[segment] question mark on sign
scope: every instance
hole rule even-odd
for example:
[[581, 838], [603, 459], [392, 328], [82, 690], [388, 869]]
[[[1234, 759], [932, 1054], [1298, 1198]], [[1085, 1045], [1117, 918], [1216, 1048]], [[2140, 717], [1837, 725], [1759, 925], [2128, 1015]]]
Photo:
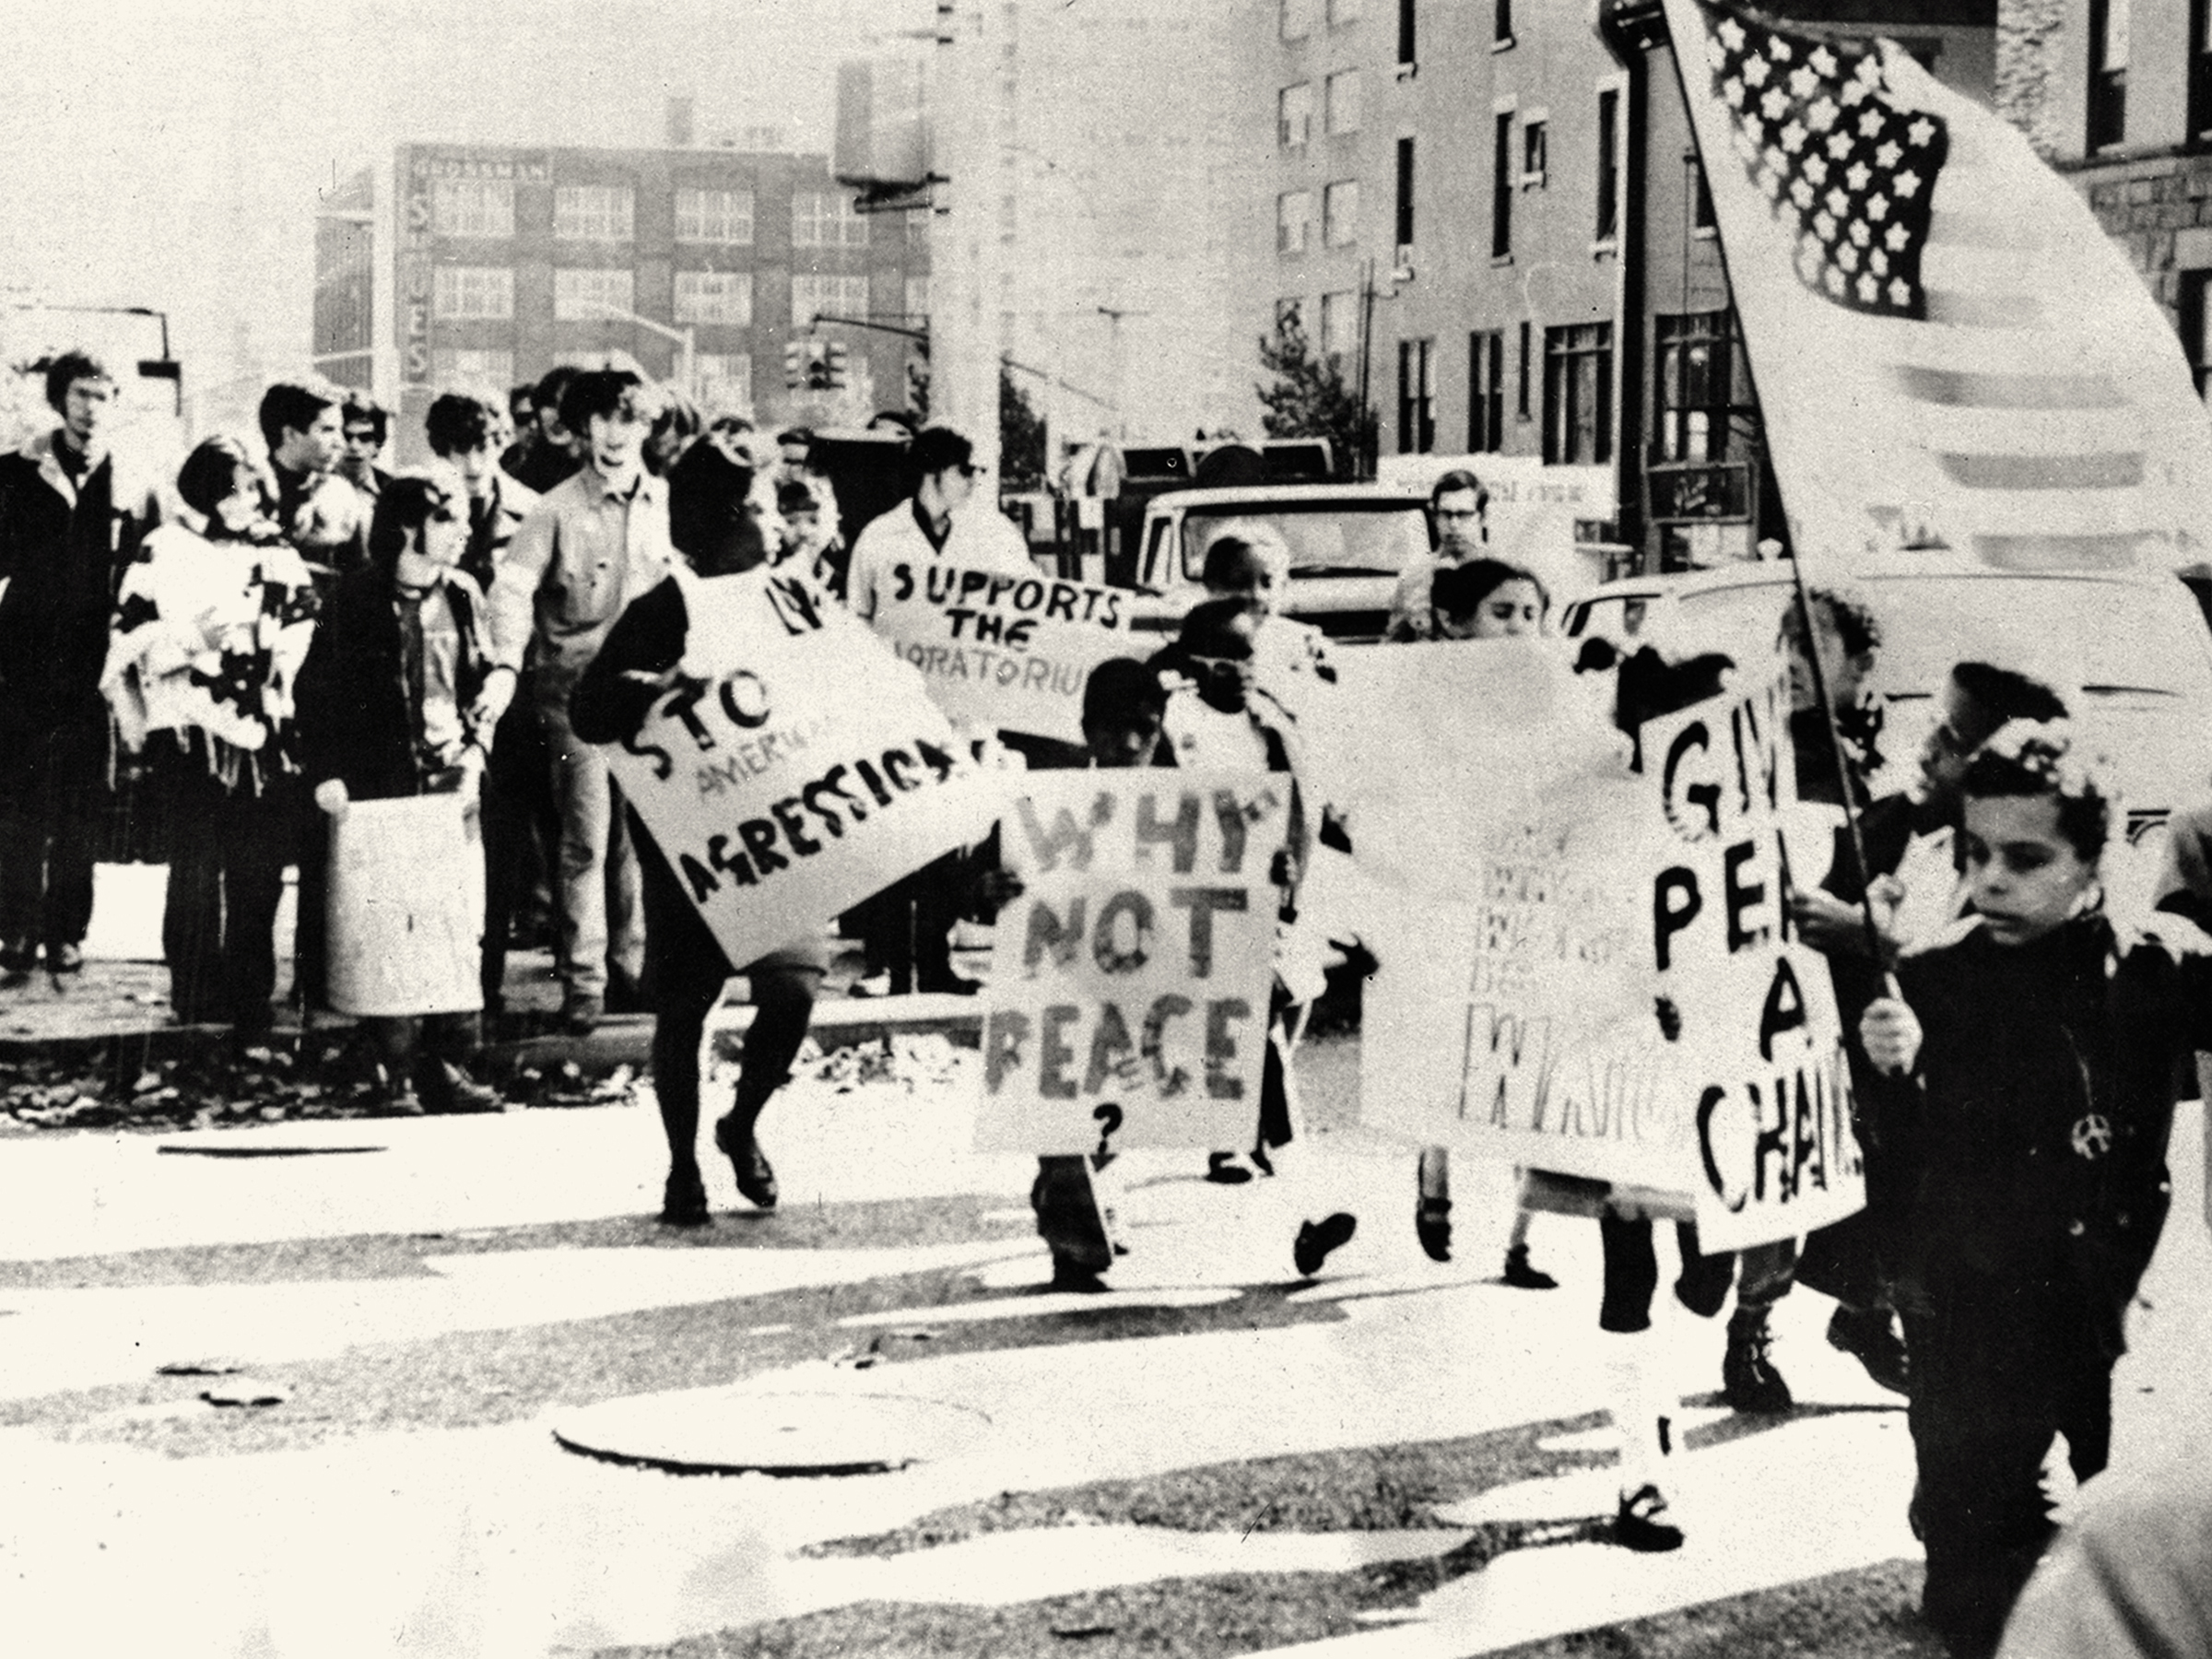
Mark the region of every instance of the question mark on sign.
[[1102, 1168], [1105, 1161], [1112, 1156], [1109, 1148], [1109, 1138], [1123, 1126], [1124, 1113], [1118, 1105], [1108, 1103], [1096, 1108], [1091, 1115], [1101, 1124], [1101, 1134], [1095, 1157], [1098, 1166]]

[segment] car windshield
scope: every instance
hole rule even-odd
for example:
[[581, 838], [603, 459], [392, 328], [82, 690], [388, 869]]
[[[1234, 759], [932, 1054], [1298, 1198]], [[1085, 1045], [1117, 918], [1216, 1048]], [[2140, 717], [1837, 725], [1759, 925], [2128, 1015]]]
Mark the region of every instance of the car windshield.
[[1182, 562], [1186, 578], [1202, 581], [1206, 550], [1216, 536], [1233, 526], [1263, 526], [1274, 532], [1290, 549], [1293, 580], [1330, 577], [1394, 576], [1429, 556], [1430, 545], [1426, 514], [1417, 502], [1316, 500], [1310, 503], [1271, 503], [1188, 511], [1182, 526]]
[[[2195, 609], [2178, 587], [2170, 596], [2158, 585], [2009, 575], [1987, 577], [1901, 577], [1858, 583], [1875, 609], [1884, 637], [1870, 688], [1890, 699], [1932, 697], [1956, 663], [1977, 657], [2021, 669], [2098, 699], [2158, 698], [2212, 700], [2212, 673]], [[1685, 594], [1679, 621], [1688, 637], [1675, 643], [1747, 653], [1771, 648], [1782, 613], [1794, 597], [1787, 583]]]

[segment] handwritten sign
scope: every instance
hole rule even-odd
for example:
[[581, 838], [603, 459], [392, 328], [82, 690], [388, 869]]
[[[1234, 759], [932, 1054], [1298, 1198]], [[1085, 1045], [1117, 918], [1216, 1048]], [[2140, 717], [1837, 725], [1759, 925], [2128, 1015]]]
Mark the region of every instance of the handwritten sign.
[[984, 1099], [976, 1131], [978, 1150], [1069, 1154], [1137, 1147], [1235, 1147], [1248, 1144], [1256, 1119], [1268, 1023], [1277, 897], [1269, 868], [1284, 841], [1289, 804], [1288, 780], [1266, 774], [1131, 769], [1035, 774], [1001, 822], [1002, 853], [1025, 891], [1000, 913], [983, 1030]]
[[336, 1012], [365, 1017], [395, 1017], [474, 1010], [483, 1006], [478, 964], [484, 913], [484, 854], [475, 824], [456, 793], [358, 801], [333, 823], [325, 912], [329, 936], [328, 1000]]
[[802, 582], [759, 574], [688, 583], [687, 670], [697, 675], [660, 699], [636, 736], [609, 755], [616, 776], [732, 963], [740, 967], [802, 935], [951, 848], [980, 838], [998, 811], [999, 780], [978, 770], [909, 668], [864, 626]]
[[1080, 744], [1082, 693], [1092, 667], [1111, 657], [1146, 653], [1128, 633], [1130, 594], [1123, 590], [934, 563], [921, 566], [902, 562], [892, 567], [889, 593], [880, 604], [875, 625], [900, 657], [920, 672], [937, 705], [953, 720]]
[[1793, 935], [1783, 905], [1792, 853], [1783, 825], [1794, 807], [1785, 689], [1776, 679], [1647, 724], [1641, 734], [1642, 772], [1584, 761], [1526, 779], [1513, 820], [1481, 829], [1477, 877], [1454, 902], [1431, 892], [1401, 891], [1380, 905], [1370, 937], [1382, 968], [1369, 992], [1363, 1031], [1363, 1116], [1381, 1126], [1560, 1173], [1690, 1196], [1707, 1248], [1733, 1248], [1807, 1231], [1854, 1212], [1865, 1201], [1861, 1157], [1851, 1129], [1848, 1077], [1825, 962]]

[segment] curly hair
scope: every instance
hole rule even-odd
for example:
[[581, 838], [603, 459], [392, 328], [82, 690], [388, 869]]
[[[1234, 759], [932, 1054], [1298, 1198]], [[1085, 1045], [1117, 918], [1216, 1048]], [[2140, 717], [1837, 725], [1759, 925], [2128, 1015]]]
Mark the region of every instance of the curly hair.
[[2010, 720], [1985, 742], [1965, 771], [1960, 788], [1967, 798], [2052, 797], [2056, 803], [2060, 832], [2084, 863], [2094, 863], [2110, 841], [2118, 804], [2103, 778], [2100, 759], [2079, 753], [2072, 731], [2062, 722]]

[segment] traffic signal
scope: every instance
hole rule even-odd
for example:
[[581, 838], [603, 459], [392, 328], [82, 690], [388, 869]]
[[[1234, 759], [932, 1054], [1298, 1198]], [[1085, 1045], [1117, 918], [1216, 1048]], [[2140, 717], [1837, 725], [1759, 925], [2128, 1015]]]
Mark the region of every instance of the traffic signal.
[[820, 343], [811, 345], [806, 368], [806, 387], [811, 391], [828, 391], [833, 386], [828, 353]]
[[798, 389], [803, 383], [804, 342], [795, 339], [787, 343], [784, 355], [785, 371], [785, 382], [787, 389]]
[[842, 389], [849, 384], [847, 364], [847, 347], [843, 342], [832, 339], [827, 345], [826, 364], [827, 384], [830, 389]]

